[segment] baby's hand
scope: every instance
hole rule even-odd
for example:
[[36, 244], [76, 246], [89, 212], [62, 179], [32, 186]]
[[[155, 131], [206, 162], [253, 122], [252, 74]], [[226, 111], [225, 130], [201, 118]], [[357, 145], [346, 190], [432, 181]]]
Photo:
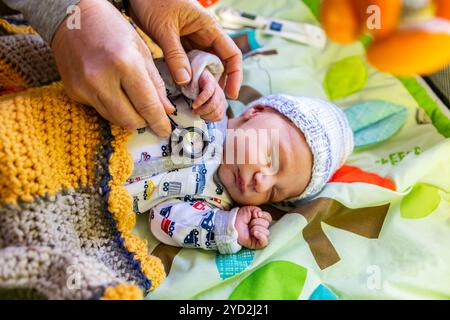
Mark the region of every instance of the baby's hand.
[[195, 115], [200, 115], [202, 119], [213, 122], [222, 120], [224, 116], [227, 105], [225, 95], [222, 89], [219, 84], [211, 73], [206, 69], [205, 69], [199, 79], [200, 93], [192, 104], [193, 111]]
[[260, 249], [266, 247], [268, 244], [268, 237], [270, 233], [268, 228], [272, 219], [271, 215], [267, 212], [263, 211], [258, 207], [254, 206], [244, 206], [239, 209], [235, 223], [235, 227], [238, 233], [238, 243], [244, 247], [252, 249]]

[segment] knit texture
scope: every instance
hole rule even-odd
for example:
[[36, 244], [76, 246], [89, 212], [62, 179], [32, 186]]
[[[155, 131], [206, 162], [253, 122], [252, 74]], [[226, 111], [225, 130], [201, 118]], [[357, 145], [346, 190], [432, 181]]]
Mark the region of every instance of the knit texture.
[[324, 187], [338, 168], [343, 165], [347, 158], [352, 152], [354, 144], [353, 139], [353, 133], [345, 115], [338, 107], [331, 103], [322, 99], [305, 97], [296, 97], [285, 95], [272, 95], [262, 98], [250, 103], [249, 107], [261, 105], [270, 107], [284, 115], [294, 123], [303, 133], [313, 155], [313, 159], [312, 176], [305, 190], [300, 196], [286, 200], [289, 202], [295, 202], [302, 200], [311, 198], [318, 194]]
[[[132, 169], [132, 161], [125, 146], [129, 133], [121, 128], [111, 125], [100, 117], [94, 109], [74, 102], [65, 93], [62, 83], [58, 82], [42, 86], [58, 78], [49, 49], [37, 35], [21, 35], [0, 36], [0, 66], [7, 66], [0, 69], [0, 291], [28, 289], [51, 299], [139, 299], [146, 291], [156, 288], [165, 277], [163, 265], [159, 259], [148, 254], [147, 243], [132, 233], [136, 220], [132, 211], [131, 198], [123, 186]], [[12, 85], [16, 90], [5, 90]]]

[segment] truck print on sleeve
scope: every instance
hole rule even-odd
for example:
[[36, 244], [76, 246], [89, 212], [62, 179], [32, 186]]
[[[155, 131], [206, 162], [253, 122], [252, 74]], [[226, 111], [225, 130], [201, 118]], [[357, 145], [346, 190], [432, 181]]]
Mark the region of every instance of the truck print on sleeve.
[[202, 219], [200, 223], [201, 228], [210, 231], [214, 229], [214, 224], [213, 220], [215, 215], [215, 212], [211, 210], [204, 214]]
[[194, 248], [196, 247], [200, 247], [200, 245], [198, 243], [198, 238], [199, 232], [197, 229], [193, 229], [185, 238], [184, 241], [185, 247], [190, 247]]
[[167, 234], [171, 237], [173, 236], [173, 233], [175, 229], [175, 222], [167, 218], [163, 218], [161, 222], [161, 230]]

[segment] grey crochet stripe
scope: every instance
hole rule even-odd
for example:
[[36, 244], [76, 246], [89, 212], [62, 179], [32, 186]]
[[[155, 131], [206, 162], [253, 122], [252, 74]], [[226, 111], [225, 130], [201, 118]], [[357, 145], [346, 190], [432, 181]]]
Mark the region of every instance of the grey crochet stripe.
[[102, 198], [95, 190], [91, 189], [60, 192], [55, 197], [40, 198], [31, 203], [22, 203], [17, 207], [0, 207], [0, 288], [31, 288], [51, 299], [90, 299], [101, 295], [105, 287], [123, 283], [137, 284], [137, 274], [113, 238], [110, 223], [102, 209]]
[[32, 35], [24, 34], [22, 35], [13, 35], [0, 37], [0, 52], [3, 58], [16, 68], [19, 73], [27, 80], [28, 85], [32, 87], [46, 85], [60, 79], [59, 74], [50, 49], [48, 45], [37, 35]]

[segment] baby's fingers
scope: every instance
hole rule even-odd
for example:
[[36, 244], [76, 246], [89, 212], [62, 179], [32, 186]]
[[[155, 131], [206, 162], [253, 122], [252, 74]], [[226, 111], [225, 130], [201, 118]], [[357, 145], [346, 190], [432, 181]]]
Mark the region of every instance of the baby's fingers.
[[251, 232], [252, 236], [256, 239], [258, 244], [256, 247], [257, 248], [263, 248], [267, 246], [268, 245], [268, 241], [269, 231], [266, 229], [256, 227], [254, 228], [253, 228]]
[[254, 206], [256, 207], [252, 207], [251, 211], [252, 213], [252, 217], [253, 219], [257, 219], [263, 217], [259, 214], [262, 212], [261, 208]]
[[205, 70], [202, 74], [199, 79], [199, 85], [200, 89], [201, 89], [199, 94], [192, 104], [192, 108], [195, 110], [202, 106], [214, 95], [216, 88], [216, 80], [208, 70]]
[[226, 102], [222, 101], [221, 99], [217, 97], [219, 95], [217, 91], [217, 89], [213, 97], [204, 105], [198, 109], [194, 111], [194, 114], [196, 114], [200, 115], [203, 120], [213, 122], [222, 120], [225, 114]]
[[260, 209], [259, 211], [253, 212], [253, 218], [256, 219], [258, 218], [266, 220], [270, 223], [271, 221], [272, 223], [272, 218], [270, 214], [270, 213], [263, 211]]
[[260, 226], [264, 228], [268, 228], [270, 224], [268, 220], [260, 218], [256, 218], [258, 219], [252, 219], [249, 225], [249, 228], [251, 228], [255, 226]]

